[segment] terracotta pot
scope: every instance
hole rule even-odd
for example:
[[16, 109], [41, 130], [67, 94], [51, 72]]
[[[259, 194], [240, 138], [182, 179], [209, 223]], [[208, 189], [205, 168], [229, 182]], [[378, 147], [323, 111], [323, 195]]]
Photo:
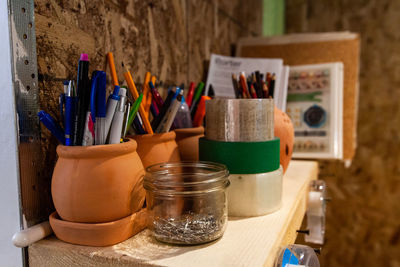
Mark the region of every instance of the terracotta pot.
[[58, 160], [54, 169], [51, 188], [54, 205], [58, 213], [63, 220], [74, 222], [93, 223], [108, 222], [117, 220], [130, 215], [141, 209], [143, 205], [145, 196], [145, 191], [143, 187], [143, 181], [144, 171], [142, 163], [136, 150], [138, 144], [133, 140], [129, 140], [120, 144], [89, 146], [65, 146], [59, 145], [57, 148]]
[[294, 130], [292, 122], [288, 115], [275, 107], [274, 110], [274, 135], [280, 138], [280, 162], [285, 172], [288, 166], [292, 156], [293, 151], [294, 137]]
[[176, 136], [176, 140], [180, 154], [181, 160], [184, 161], [199, 161], [199, 138], [204, 137], [204, 128], [200, 126], [195, 128], [189, 128], [177, 129], [175, 130]]
[[155, 134], [136, 135], [131, 138], [135, 139], [138, 145], [137, 151], [142, 161], [145, 168], [158, 163], [180, 161], [180, 157], [178, 148], [177, 144], [175, 140], [176, 136], [175, 132], [171, 131], [172, 132]]
[[135, 213], [115, 221], [104, 223], [78, 223], [65, 221], [61, 220], [56, 212], [52, 213], [49, 218], [50, 224], [55, 234], [60, 240], [74, 244], [92, 246], [108, 246], [116, 244], [129, 238], [146, 228], [147, 224], [147, 209], [143, 209]]

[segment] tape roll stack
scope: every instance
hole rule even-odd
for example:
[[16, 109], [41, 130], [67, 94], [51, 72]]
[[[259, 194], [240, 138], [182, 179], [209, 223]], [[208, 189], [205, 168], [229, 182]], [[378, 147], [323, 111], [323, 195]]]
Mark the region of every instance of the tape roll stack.
[[205, 137], [199, 140], [199, 160], [225, 164], [230, 172], [230, 178], [231, 185], [228, 189], [228, 210], [229, 216], [257, 216], [270, 213], [278, 209], [281, 204], [282, 180], [282, 169], [279, 164], [279, 152], [280, 148], [279, 139], [274, 137], [274, 105], [272, 99], [214, 99], [206, 102], [206, 118]]
[[308, 199], [307, 212], [307, 229], [309, 229], [309, 234], [305, 236], [305, 242], [313, 243], [322, 245], [324, 243], [325, 225], [325, 220], [326, 206], [325, 201], [326, 189], [326, 185], [324, 181], [320, 180], [310, 181], [310, 190]]

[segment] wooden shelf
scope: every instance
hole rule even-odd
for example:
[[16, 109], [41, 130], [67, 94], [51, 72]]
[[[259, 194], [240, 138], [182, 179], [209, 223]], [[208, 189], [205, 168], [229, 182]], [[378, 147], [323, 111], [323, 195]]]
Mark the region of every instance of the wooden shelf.
[[278, 250], [281, 245], [293, 243], [297, 235], [296, 231], [301, 225], [306, 209], [306, 204], [309, 181], [317, 179], [318, 169], [317, 161], [292, 161], [287, 172], [284, 177], [283, 186], [283, 202], [280, 210], [269, 215], [250, 218], [229, 218], [228, 226], [224, 235], [221, 239], [208, 244], [197, 246], [172, 246], [158, 242], [151, 237], [150, 232], [146, 230], [131, 238], [119, 244], [108, 247], [89, 247], [73, 245], [63, 242], [53, 236], [29, 246], [29, 262], [31, 267], [40, 266], [133, 266], [265, 266], [269, 267], [273, 265]]

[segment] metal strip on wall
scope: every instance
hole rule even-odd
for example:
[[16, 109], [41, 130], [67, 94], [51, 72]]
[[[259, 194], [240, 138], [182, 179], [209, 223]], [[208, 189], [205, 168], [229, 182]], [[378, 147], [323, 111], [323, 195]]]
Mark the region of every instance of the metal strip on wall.
[[10, 27], [12, 58], [13, 82], [15, 92], [16, 108], [18, 123], [18, 142], [20, 173], [20, 188], [22, 211], [22, 224], [24, 228], [28, 227], [37, 223], [43, 219], [40, 213], [40, 171], [42, 167], [42, 159], [40, 143], [40, 129], [37, 114], [39, 110], [39, 96], [37, 64], [35, 27], [34, 14], [34, 0], [9, 0], [10, 20]]

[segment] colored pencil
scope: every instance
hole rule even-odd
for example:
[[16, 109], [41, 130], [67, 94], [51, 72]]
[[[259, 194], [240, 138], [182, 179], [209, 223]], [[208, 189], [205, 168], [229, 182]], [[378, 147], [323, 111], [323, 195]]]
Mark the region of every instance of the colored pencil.
[[[127, 83], [129, 89], [131, 93], [135, 100], [138, 99], [139, 95], [133, 80], [130, 72], [127, 70], [124, 74], [125, 79]], [[152, 134], [154, 133], [151, 126], [142, 104], [143, 103], [143, 99], [142, 102], [139, 107], [139, 114], [140, 114], [143, 121], [144, 127], [147, 132], [147, 133]]]
[[107, 59], [109, 66], [112, 79], [113, 84], [113, 88], [117, 85], [119, 85], [118, 79], [117, 75], [114, 61], [113, 54], [112, 52], [108, 52], [107, 55]]

